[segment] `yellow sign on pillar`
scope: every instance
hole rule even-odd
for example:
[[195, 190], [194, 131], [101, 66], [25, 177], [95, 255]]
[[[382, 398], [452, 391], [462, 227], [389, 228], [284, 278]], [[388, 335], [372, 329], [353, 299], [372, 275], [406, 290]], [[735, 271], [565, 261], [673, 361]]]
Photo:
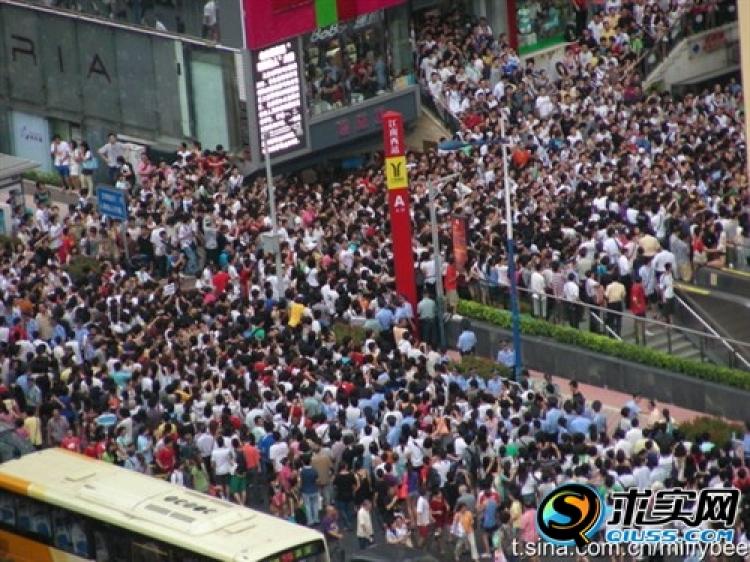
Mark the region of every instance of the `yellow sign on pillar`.
[[408, 171], [405, 156], [394, 156], [385, 158], [386, 176], [386, 182], [389, 190], [408, 188]]

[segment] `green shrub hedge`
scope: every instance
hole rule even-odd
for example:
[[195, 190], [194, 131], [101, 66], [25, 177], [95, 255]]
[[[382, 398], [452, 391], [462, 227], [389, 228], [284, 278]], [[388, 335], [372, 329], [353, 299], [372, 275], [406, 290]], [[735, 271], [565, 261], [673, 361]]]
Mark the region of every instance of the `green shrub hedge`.
[[741, 424], [727, 422], [719, 418], [707, 417], [698, 417], [696, 419], [680, 424], [678, 428], [679, 432], [687, 439], [693, 442], [707, 434], [710, 436], [711, 442], [721, 447], [730, 441], [734, 432], [736, 438], [742, 438], [744, 433], [744, 429]]
[[[613, 357], [678, 373], [697, 378], [750, 391], [750, 373], [738, 370], [674, 356], [649, 348], [616, 340], [603, 336], [565, 326], [558, 325], [521, 315], [521, 332], [526, 335], [551, 338], [560, 343], [571, 345]], [[510, 311], [495, 308], [470, 301], [459, 301], [458, 313], [466, 317], [487, 322], [508, 329], [512, 328]]]
[[459, 372], [463, 374], [475, 373], [483, 378], [490, 379], [497, 375], [507, 379], [512, 375], [511, 370], [489, 358], [472, 355], [462, 356], [460, 360], [451, 365]]
[[62, 180], [58, 173], [54, 172], [48, 172], [37, 170], [34, 170], [23, 173], [22, 177], [33, 182], [40, 182], [43, 184], [57, 186], [62, 186]]

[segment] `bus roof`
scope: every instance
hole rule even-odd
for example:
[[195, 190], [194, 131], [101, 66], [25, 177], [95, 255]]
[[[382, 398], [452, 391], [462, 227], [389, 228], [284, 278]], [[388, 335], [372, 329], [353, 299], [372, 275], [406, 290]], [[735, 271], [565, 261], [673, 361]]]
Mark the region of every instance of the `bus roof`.
[[38, 499], [195, 552], [227, 562], [253, 562], [264, 559], [293, 546], [322, 539], [322, 533], [191, 490], [173, 485], [160, 479], [138, 473], [61, 449], [49, 449], [27, 455], [0, 465], [0, 487]]

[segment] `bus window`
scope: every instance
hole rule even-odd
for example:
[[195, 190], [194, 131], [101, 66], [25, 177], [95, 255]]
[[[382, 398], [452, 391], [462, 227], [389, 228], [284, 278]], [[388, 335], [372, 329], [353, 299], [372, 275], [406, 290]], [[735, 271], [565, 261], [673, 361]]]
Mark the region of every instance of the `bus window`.
[[132, 545], [132, 562], [171, 562], [171, 556], [167, 546], [157, 542], [148, 540], [144, 537], [135, 539]]
[[95, 558], [97, 562], [130, 562], [130, 545], [132, 537], [127, 531], [99, 522], [93, 522], [95, 528], [93, 532], [95, 552]]
[[54, 529], [54, 546], [57, 548], [81, 557], [87, 557], [90, 555], [89, 542], [80, 516], [71, 513], [65, 510], [59, 509], [53, 509], [52, 513], [52, 517]]
[[52, 539], [52, 526], [51, 526], [49, 509], [47, 505], [25, 497], [16, 497], [18, 528], [23, 531], [34, 534], [46, 541]]
[[16, 527], [16, 519], [15, 500], [14, 496], [3, 491], [0, 491], [0, 524], [12, 527]]

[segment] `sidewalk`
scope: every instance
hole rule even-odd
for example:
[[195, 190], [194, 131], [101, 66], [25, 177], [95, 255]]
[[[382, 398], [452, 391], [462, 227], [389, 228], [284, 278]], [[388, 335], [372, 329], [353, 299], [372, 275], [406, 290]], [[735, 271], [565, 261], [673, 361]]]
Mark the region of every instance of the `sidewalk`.
[[[589, 404], [598, 399], [603, 405], [603, 409], [608, 416], [609, 427], [614, 427], [619, 419], [621, 408], [633, 397], [628, 394], [610, 389], [583, 383], [579, 381], [579, 389], [583, 394]], [[671, 403], [657, 402], [658, 410], [668, 409], [678, 423], [690, 421], [696, 418], [709, 415], [705, 413], [691, 410], [677, 406]], [[569, 379], [553, 375], [552, 380], [558, 386], [563, 397], [569, 397]], [[648, 416], [647, 412], [649, 396], [643, 395], [639, 403], [641, 410], [641, 419], [645, 422]], [[532, 380], [542, 380], [544, 373], [537, 371], [529, 370]], [[457, 352], [452, 350], [448, 352], [452, 361], [460, 362], [462, 356]]]
[[[603, 405], [603, 409], [607, 415], [608, 421], [608, 427], [615, 427], [620, 417], [620, 409], [633, 397], [628, 394], [579, 382], [579, 389], [583, 394], [589, 404], [595, 400], [599, 400]], [[680, 407], [669, 403], [657, 402], [657, 407], [660, 411], [666, 408], [679, 424], [708, 414]], [[564, 378], [553, 375], [552, 379], [554, 383], [558, 385], [563, 396], [569, 396], [569, 379]], [[643, 396], [639, 403], [641, 410], [640, 421], [646, 422], [649, 396]], [[543, 379], [543, 373], [536, 371], [529, 371], [533, 379]]]

